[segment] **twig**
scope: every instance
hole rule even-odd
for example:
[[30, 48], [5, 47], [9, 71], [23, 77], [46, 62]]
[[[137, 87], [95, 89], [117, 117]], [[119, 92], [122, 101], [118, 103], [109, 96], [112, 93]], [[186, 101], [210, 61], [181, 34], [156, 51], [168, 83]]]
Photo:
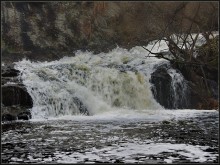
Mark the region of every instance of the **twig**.
[[148, 55], [147, 57], [151, 57], [162, 58], [167, 60], [171, 62], [172, 63], [181, 63], [187, 65], [203, 66], [207, 66], [207, 64], [193, 62], [181, 61], [176, 60], [172, 59], [171, 59], [164, 57], [162, 53], [156, 53], [152, 52], [146, 48], [142, 46], [142, 48], [143, 48], [149, 52], [149, 54], [152, 54], [156, 56], [152, 56]]
[[210, 96], [210, 93], [207, 81], [205, 73], [202, 66], [200, 66], [201, 69], [204, 76], [204, 79], [207, 90]]

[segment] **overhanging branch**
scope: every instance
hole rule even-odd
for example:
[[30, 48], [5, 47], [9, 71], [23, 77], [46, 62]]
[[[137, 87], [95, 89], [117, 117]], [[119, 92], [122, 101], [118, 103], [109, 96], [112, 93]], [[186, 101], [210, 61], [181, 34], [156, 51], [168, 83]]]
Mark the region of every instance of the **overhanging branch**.
[[143, 48], [149, 52], [151, 54], [156, 55], [154, 56], [150, 56], [149, 53], [147, 57], [151, 57], [162, 58], [167, 60], [171, 62], [172, 63], [179, 63], [187, 65], [191, 65], [202, 66], [206, 66], [207, 64], [193, 62], [181, 61], [173, 59], [170, 59], [166, 57], [165, 58], [163, 54], [159, 52], [160, 53], [155, 53], [151, 51], [143, 46], [141, 47]]

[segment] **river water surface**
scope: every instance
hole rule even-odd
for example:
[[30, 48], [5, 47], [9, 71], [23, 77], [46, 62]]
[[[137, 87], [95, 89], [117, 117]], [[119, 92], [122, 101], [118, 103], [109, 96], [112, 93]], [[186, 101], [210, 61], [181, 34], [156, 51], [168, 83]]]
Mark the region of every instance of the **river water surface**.
[[182, 163], [193, 162], [214, 163], [218, 162], [218, 111], [212, 110], [170, 110], [139, 113], [128, 113], [122, 117], [123, 110], [115, 114], [107, 114], [92, 116], [65, 116], [58, 119], [38, 120], [22, 121], [18, 121], [11, 123], [3, 123], [2, 128], [2, 163], [94, 163], [101, 163], [105, 162], [114, 163]]

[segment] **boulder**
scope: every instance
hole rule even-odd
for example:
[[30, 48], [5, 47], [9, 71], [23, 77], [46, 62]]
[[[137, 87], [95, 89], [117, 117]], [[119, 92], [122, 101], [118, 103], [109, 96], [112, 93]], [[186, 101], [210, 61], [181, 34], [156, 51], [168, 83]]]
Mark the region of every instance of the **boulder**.
[[1, 115], [2, 121], [22, 120], [27, 120], [31, 118], [30, 108], [32, 108], [33, 104], [31, 96], [30, 96], [25, 87], [20, 80], [18, 76], [19, 75], [19, 71], [15, 69], [13, 64], [7, 64], [6, 66], [2, 66], [2, 88], [1, 86], [2, 94], [1, 111]]
[[2, 66], [1, 71], [2, 71], [1, 74], [1, 78], [2, 76], [1, 81], [2, 79], [1, 84], [3, 85], [8, 83], [8, 82], [12, 83], [16, 83], [19, 84], [20, 82], [19, 78], [18, 77], [18, 76], [20, 72], [21, 71], [16, 70], [12, 64], [11, 65], [7, 64], [6, 66]]
[[17, 115], [17, 119], [20, 120], [29, 120], [31, 118], [31, 114], [30, 111], [25, 111], [23, 112], [22, 112]]
[[2, 75], [1, 73], [2, 77], [15, 77], [19, 75], [19, 71], [13, 68], [9, 67], [6, 68], [2, 70]]
[[25, 87], [17, 84], [7, 84], [2, 86], [2, 102], [4, 106], [5, 106], [19, 105], [25, 107], [29, 107], [29, 108], [33, 106], [32, 98], [31, 97], [28, 92], [27, 92]]
[[16, 120], [16, 117], [10, 114], [3, 114], [1, 119], [3, 120], [1, 121], [11, 121]]
[[164, 66], [158, 67], [158, 69], [156, 71], [151, 74], [151, 78], [150, 81], [153, 85], [151, 89], [155, 98], [157, 101], [159, 103], [166, 108], [171, 109], [173, 108], [173, 101], [171, 91], [171, 87], [172, 77], [168, 74], [167, 69], [168, 69], [167, 66], [163, 65]]
[[30, 109], [26, 107], [18, 106], [12, 105], [14, 106], [7, 106], [7, 107], [2, 105], [1, 110], [2, 108], [1, 112], [2, 111], [1, 113], [2, 121], [7, 121], [18, 120], [16, 119], [21, 120], [27, 120], [31, 118], [31, 116]]

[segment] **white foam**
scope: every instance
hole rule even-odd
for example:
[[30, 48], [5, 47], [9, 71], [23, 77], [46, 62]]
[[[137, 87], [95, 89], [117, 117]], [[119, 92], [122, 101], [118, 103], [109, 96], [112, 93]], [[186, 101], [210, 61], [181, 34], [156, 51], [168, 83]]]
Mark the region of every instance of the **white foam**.
[[[151, 85], [149, 82], [150, 75], [155, 69], [154, 65], [159, 65], [165, 62], [168, 63], [164, 60], [159, 60], [155, 58], [146, 58], [146, 51], [141, 47], [135, 47], [130, 51], [121, 48], [117, 48], [108, 53], [101, 53], [98, 55], [94, 55], [90, 52], [86, 52], [78, 51], [75, 57], [64, 57], [58, 61], [46, 62], [32, 62], [25, 59], [16, 63], [15, 68], [21, 71], [21, 78], [33, 100], [32, 117], [35, 118], [44, 118], [71, 115], [78, 115], [80, 112], [73, 98], [77, 97], [87, 108], [91, 116], [92, 115], [109, 111], [113, 111], [118, 108], [137, 109], [163, 109], [163, 107], [157, 103], [153, 97], [151, 90]], [[116, 68], [122, 66], [126, 67], [128, 65], [132, 68], [138, 69], [136, 73], [132, 71], [119, 71], [121, 70]], [[108, 68], [107, 65], [111, 65]]]
[[[62, 59], [49, 62], [34, 62], [24, 59], [22, 61], [15, 63], [15, 68], [21, 71], [21, 75], [20, 76], [22, 80], [33, 100], [32, 118], [35, 119], [67, 118], [86, 118], [88, 117], [80, 116], [81, 111], [76, 102], [76, 98], [80, 100], [84, 107], [86, 107], [90, 115], [95, 115], [95, 118], [103, 118], [104, 115], [108, 115], [113, 118], [118, 118], [117, 114], [129, 118], [129, 115], [136, 116], [133, 112], [137, 112], [146, 117], [153, 109], [153, 114], [159, 110], [164, 109], [154, 98], [151, 90], [152, 85], [149, 81], [151, 77], [151, 73], [153, 73], [157, 67], [163, 64], [169, 65], [169, 62], [163, 59], [160, 59], [153, 57], [148, 58], [149, 53], [143, 47], [137, 46], [129, 50], [118, 47], [107, 53], [101, 53], [95, 56], [92, 52], [86, 51], [77, 51], [74, 57], [63, 57]], [[167, 52], [168, 50], [167, 41], [161, 40], [160, 42], [154, 41], [145, 47], [153, 52]], [[184, 92], [187, 89], [185, 88], [182, 75], [176, 72], [169, 70], [169, 72], [173, 79], [174, 94], [175, 92], [179, 94], [175, 87], [179, 85]], [[176, 95], [175, 96], [174, 102], [185, 99]], [[198, 42], [202, 42], [203, 37], [199, 36]], [[123, 69], [123, 67], [130, 67], [131, 71], [127, 70]]]
[[[123, 159], [125, 163], [133, 163], [137, 161], [133, 158], [135, 157], [151, 155], [155, 155], [158, 156], [158, 154], [162, 154], [164, 152], [168, 152], [177, 154], [181, 156], [185, 156], [187, 160], [191, 161], [192, 162], [202, 162], [215, 160], [218, 155], [217, 154], [213, 154], [203, 151], [209, 147], [207, 146], [201, 146], [197, 145], [195, 146], [186, 144], [182, 144], [160, 143], [140, 144], [134, 143], [123, 143], [123, 145], [117, 146], [110, 146], [99, 149], [93, 148], [90, 150], [84, 153], [76, 153], [68, 155], [65, 154], [67, 153], [61, 153], [57, 151], [55, 154], [60, 159], [56, 162], [63, 163], [75, 163], [86, 160], [87, 159], [90, 161], [110, 161], [107, 159], [117, 157], [117, 159]], [[175, 160], [181, 159], [177, 157], [174, 157], [170, 156], [163, 160], [168, 163], [172, 163]]]
[[113, 111], [105, 112], [91, 116], [77, 115], [71, 116], [73, 115], [68, 115], [56, 117], [50, 117], [46, 120], [42, 118], [43, 119], [30, 119], [30, 121], [35, 122], [50, 121], [57, 120], [61, 120], [84, 121], [121, 121], [121, 122], [125, 121], [134, 122], [143, 120], [149, 122], [160, 122], [166, 120], [179, 120], [193, 118], [200, 116], [203, 116], [207, 114], [216, 113], [217, 116], [219, 114], [218, 110], [198, 110], [192, 109], [172, 110], [136, 110], [118, 109], [117, 111]]

